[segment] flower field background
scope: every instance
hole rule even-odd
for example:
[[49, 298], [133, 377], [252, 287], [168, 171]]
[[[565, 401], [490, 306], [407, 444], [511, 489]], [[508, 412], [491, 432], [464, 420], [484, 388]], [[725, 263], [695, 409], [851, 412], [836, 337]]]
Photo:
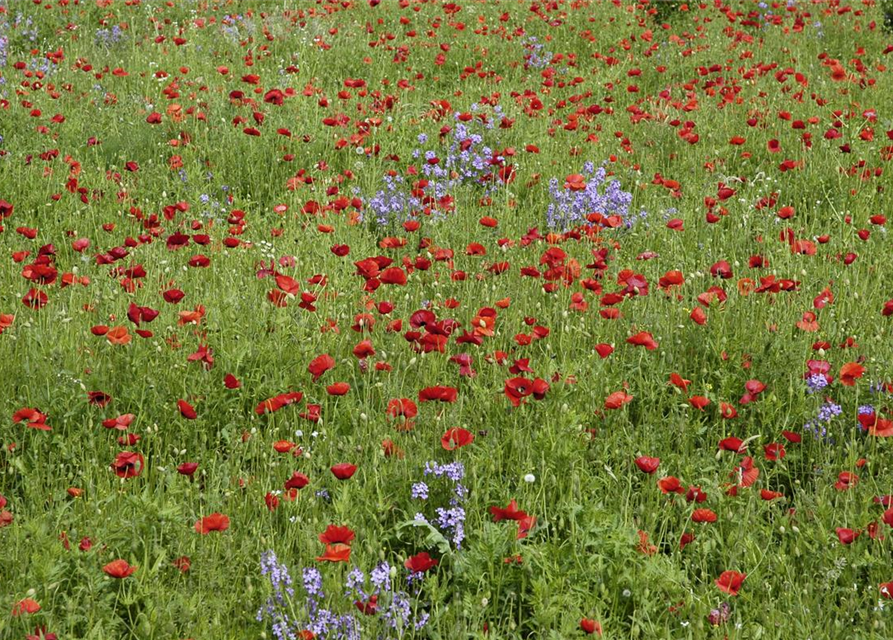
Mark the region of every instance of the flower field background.
[[888, 233], [893, 145], [893, 39], [882, 2], [839, 0], [819, 2], [378, 1], [4, 0], [0, 10], [0, 637], [37, 639], [178, 638], [887, 638], [893, 634], [893, 456], [893, 254]]

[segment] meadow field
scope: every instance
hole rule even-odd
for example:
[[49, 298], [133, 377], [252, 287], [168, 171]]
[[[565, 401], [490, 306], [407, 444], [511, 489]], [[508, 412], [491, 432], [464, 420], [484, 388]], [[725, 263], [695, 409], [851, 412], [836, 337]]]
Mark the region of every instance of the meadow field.
[[893, 247], [886, 224], [893, 215], [893, 36], [883, 0], [632, 2], [628, 0], [0, 0], [0, 636], [3, 640], [488, 638], [793, 639], [893, 638]]

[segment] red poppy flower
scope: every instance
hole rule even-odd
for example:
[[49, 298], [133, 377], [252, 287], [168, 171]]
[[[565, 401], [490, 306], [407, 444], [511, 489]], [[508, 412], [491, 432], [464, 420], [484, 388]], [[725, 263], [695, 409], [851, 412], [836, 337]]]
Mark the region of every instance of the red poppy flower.
[[681, 494], [685, 492], [681, 485], [681, 483], [679, 479], [673, 476], [667, 476], [658, 480], [657, 484], [662, 493], [666, 494], [673, 493]]
[[227, 374], [224, 378], [224, 384], [226, 388], [231, 390], [241, 388], [241, 382], [232, 374]]
[[602, 629], [600, 624], [597, 620], [584, 618], [580, 622], [580, 629], [585, 633], [589, 635], [596, 634], [600, 637], [602, 634]]
[[229, 528], [230, 522], [229, 518], [225, 515], [215, 512], [196, 521], [194, 527], [197, 532], [203, 535], [206, 535], [213, 531], [223, 532]]
[[32, 614], [41, 610], [39, 603], [34, 600], [29, 598], [25, 598], [17, 602], [13, 607], [11, 615], [15, 617], [25, 614]]
[[308, 366], [308, 371], [313, 375], [313, 382], [315, 382], [327, 371], [335, 367], [335, 362], [333, 358], [327, 354], [324, 354], [314, 358]]
[[292, 450], [296, 446], [295, 443], [285, 440], [280, 440], [273, 443], [273, 448], [279, 453], [286, 453]]
[[787, 455], [783, 445], [778, 443], [771, 443], [764, 446], [764, 456], [767, 461], [773, 461], [782, 459]]
[[647, 532], [640, 530], [638, 532], [639, 541], [636, 547], [637, 551], [649, 556], [654, 555], [658, 550], [656, 545], [649, 543], [649, 537]]
[[516, 539], [522, 539], [526, 538], [537, 522], [536, 516], [530, 515], [526, 515], [518, 521], [518, 531], [516, 535]]
[[92, 405], [102, 408], [109, 404], [112, 400], [111, 396], [101, 391], [90, 391], [88, 394], [88, 402]]
[[530, 395], [533, 391], [532, 381], [522, 377], [516, 377], [505, 381], [504, 389], [504, 393], [514, 407], [518, 407], [522, 403], [523, 399]]
[[346, 480], [351, 478], [357, 470], [357, 466], [347, 463], [340, 463], [331, 467], [331, 471], [338, 480]]
[[687, 545], [694, 541], [695, 537], [694, 533], [686, 532], [681, 535], [679, 545], [680, 551], [684, 549]]
[[691, 520], [694, 522], [701, 523], [705, 522], [710, 523], [716, 522], [717, 516], [712, 510], [705, 508], [699, 508], [692, 513]]
[[136, 417], [134, 414], [124, 414], [124, 415], [102, 421], [103, 428], [114, 429], [125, 431]]
[[287, 392], [264, 401], [258, 404], [255, 410], [257, 415], [262, 415], [266, 413], [271, 413], [277, 411], [281, 408], [301, 401], [303, 397], [303, 393], [299, 392]]
[[427, 552], [422, 552], [410, 557], [405, 561], [404, 565], [411, 573], [425, 573], [438, 564], [438, 560], [431, 558]]
[[839, 491], [844, 491], [852, 488], [859, 482], [859, 478], [856, 474], [845, 471], [838, 474], [838, 479], [834, 486]]
[[738, 478], [738, 486], [746, 488], [752, 486], [756, 481], [760, 474], [760, 470], [754, 466], [752, 457], [744, 457], [738, 467], [737, 466], [731, 475]]
[[595, 349], [599, 356], [603, 359], [608, 357], [614, 351], [614, 347], [612, 345], [605, 343], [602, 343], [595, 345]]
[[190, 420], [194, 420], [198, 417], [194, 407], [184, 400], [180, 399], [177, 403], [178, 409], [181, 415], [185, 418]]
[[675, 373], [671, 373], [669, 383], [679, 388], [684, 392], [687, 391], [687, 388], [692, 381], [682, 378], [678, 373], [673, 372]]
[[504, 508], [493, 506], [489, 507], [489, 511], [493, 517], [493, 522], [499, 522], [502, 520], [509, 520], [518, 521], [528, 516], [525, 511], [518, 510], [516, 500], [511, 500], [508, 506]]
[[345, 382], [340, 382], [327, 386], [326, 390], [329, 395], [334, 396], [343, 396], [347, 394], [350, 390], [350, 385]]
[[200, 464], [193, 462], [184, 462], [177, 467], [178, 474], [185, 475], [191, 477], [195, 472]]
[[746, 574], [735, 571], [728, 570], [723, 572], [715, 582], [716, 586], [722, 591], [732, 596], [737, 596], [742, 584], [746, 577]]
[[457, 427], [447, 430], [441, 438], [441, 443], [443, 448], [448, 451], [471, 444], [474, 440], [474, 435], [466, 429]]
[[35, 408], [24, 407], [13, 414], [13, 423], [17, 424], [26, 421], [29, 428], [46, 431], [50, 431], [51, 427], [46, 424], [47, 416]]
[[659, 466], [661, 458], [644, 456], [640, 456], [635, 459], [636, 464], [640, 470], [648, 474], [653, 474]]
[[849, 545], [857, 539], [862, 532], [861, 530], [854, 530], [847, 528], [843, 528], [837, 527], [836, 532], [840, 543], [844, 545]]
[[176, 568], [182, 573], [188, 573], [191, 567], [191, 559], [187, 556], [182, 556], [175, 559], [171, 564]]
[[645, 347], [649, 351], [657, 349], [659, 345], [654, 339], [651, 333], [642, 331], [627, 339], [626, 342], [632, 345]]
[[8, 328], [13, 324], [15, 316], [12, 314], [0, 314], [0, 335]]
[[444, 386], [425, 387], [419, 392], [418, 397], [420, 402], [438, 401], [442, 402], [451, 403], [456, 402], [458, 390], [452, 387]]
[[351, 547], [346, 544], [335, 543], [337, 544], [326, 544], [326, 548], [325, 552], [322, 556], [316, 557], [316, 560], [320, 562], [343, 562], [347, 563], [349, 560], [351, 552]]
[[418, 413], [417, 407], [414, 401], [404, 398], [400, 399], [393, 399], [389, 401], [386, 412], [391, 418], [402, 417], [409, 419], [416, 417]]
[[618, 409], [624, 405], [632, 401], [634, 397], [621, 390], [614, 392], [607, 397], [604, 403], [605, 409], [611, 410]]
[[136, 566], [132, 566], [123, 559], [117, 559], [105, 565], [102, 569], [106, 574], [113, 578], [122, 579], [130, 576], [139, 568]]
[[863, 366], [855, 362], [850, 362], [843, 365], [840, 370], [839, 375], [841, 384], [848, 386], [854, 386], [856, 379], [861, 378], [866, 370]]
[[719, 450], [730, 451], [734, 453], [742, 453], [746, 450], [746, 446], [740, 438], [734, 437], [727, 437], [719, 442]]
[[329, 524], [323, 533], [318, 535], [319, 541], [327, 545], [338, 544], [342, 544], [349, 545], [355, 539], [355, 532], [346, 526], [338, 526]]
[[123, 478], [130, 478], [139, 476], [144, 468], [144, 459], [142, 454], [134, 452], [125, 452], [118, 453], [114, 461], [111, 465], [117, 476]]
[[309, 478], [302, 473], [295, 471], [290, 478], [285, 482], [285, 490], [296, 489], [300, 489], [306, 486], [309, 482]]
[[22, 299], [22, 303], [29, 308], [37, 310], [43, 308], [48, 302], [48, 295], [42, 291], [32, 288], [26, 294]]

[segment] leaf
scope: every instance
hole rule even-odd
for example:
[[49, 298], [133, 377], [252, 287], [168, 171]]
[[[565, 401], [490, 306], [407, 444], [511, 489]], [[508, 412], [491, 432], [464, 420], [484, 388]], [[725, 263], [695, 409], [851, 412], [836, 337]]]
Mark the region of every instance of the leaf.
[[399, 539], [399, 531], [411, 527], [422, 528], [428, 530], [428, 534], [425, 538], [425, 543], [429, 546], [435, 546], [442, 555], [447, 555], [451, 552], [450, 543], [434, 526], [427, 522], [413, 520], [409, 520], [397, 524], [398, 536]]

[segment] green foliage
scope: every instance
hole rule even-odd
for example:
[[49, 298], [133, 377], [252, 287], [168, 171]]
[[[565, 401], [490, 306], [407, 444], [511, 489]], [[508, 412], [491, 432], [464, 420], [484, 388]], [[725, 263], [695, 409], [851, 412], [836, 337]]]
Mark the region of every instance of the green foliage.
[[[331, 523], [355, 530], [350, 563], [368, 568], [385, 559], [396, 567], [423, 549], [439, 559], [423, 590], [431, 621], [417, 638], [575, 638], [582, 618], [600, 620], [606, 638], [890, 638], [890, 608], [877, 586], [890, 580], [891, 533], [874, 498], [891, 494], [889, 439], [868, 437], [856, 424], [860, 404], [891, 404], [868, 388], [893, 372], [890, 318], [882, 315], [893, 267], [887, 230], [871, 216], [889, 215], [890, 33], [893, 2], [772, 6], [785, 24], [741, 24], [758, 3], [725, 3], [742, 13], [734, 24], [716, 3], [680, 2], [469, 2], [450, 17], [444, 3], [354, 2], [8, 2], [0, 20], [9, 63], [0, 68], [0, 198], [16, 205], [0, 236], [0, 313], [16, 316], [0, 334], [0, 491], [14, 520], [0, 529], [0, 638], [23, 638], [39, 625], [67, 640], [273, 637], [255, 616], [271, 589], [259, 570], [260, 553], [271, 548], [291, 567], [322, 566], [329, 591], [341, 589], [345, 565], [318, 563], [320, 534]], [[487, 133], [517, 168], [515, 181], [486, 194], [477, 185], [455, 192], [456, 212], [442, 219], [424, 216], [418, 232], [376, 223], [367, 203], [391, 169], [412, 180], [419, 133], [445, 155], [455, 111], [493, 114], [498, 101], [507, 121]], [[580, 172], [585, 161], [603, 162], [646, 215], [633, 226], [555, 242], [581, 270], [574, 283], [519, 276], [520, 267], [544, 267], [545, 241], [524, 242], [532, 227], [547, 235], [548, 180]], [[465, 463], [467, 539], [459, 550], [439, 528], [413, 519], [420, 506], [409, 493], [431, 459]], [[835, 381], [824, 393], [843, 407], [829, 442], [805, 431], [825, 397], [805, 392], [808, 359], [829, 360]], [[442, 352], [418, 353], [405, 338], [413, 312], [425, 306], [462, 324]], [[413, 266], [407, 286], [366, 291], [354, 263], [375, 255]], [[386, 406], [434, 384], [458, 387], [456, 403], [420, 403], [413, 429], [399, 429]], [[517, 358], [551, 386], [545, 397], [512, 407], [502, 390]], [[643, 275], [650, 288], [610, 305], [578, 282], [590, 277], [608, 293], [624, 289], [623, 270]], [[759, 478], [730, 497], [744, 456], [716, 448], [729, 435], [746, 441]], [[60, 281], [38, 286], [22, 275], [49, 243]], [[300, 285], [281, 308], [270, 303], [274, 277], [259, 277], [273, 264]], [[498, 318], [481, 346], [455, 343], [485, 307]], [[490, 509], [513, 501], [537, 521], [523, 537], [515, 520], [495, 521]], [[138, 477], [120, 478], [109, 467], [121, 451], [140, 451], [146, 466]], [[460, 426], [475, 434], [474, 444], [449, 452], [440, 445], [444, 430]], [[717, 199], [719, 182], [734, 188], [717, 223], [705, 223], [706, 199]], [[303, 401], [261, 417], [257, 403], [293, 389]], [[795, 291], [744, 294], [767, 276], [798, 281]], [[714, 582], [727, 569], [748, 574], [738, 596], [721, 593]], [[362, 223], [330, 203], [355, 189], [364, 202]], [[201, 536], [194, 523], [215, 511], [229, 516], [229, 529]], [[210, 243], [168, 250], [165, 239], [174, 232], [209, 235]], [[25, 406], [47, 413], [50, 432], [10, 418]], [[131, 303], [161, 310], [158, 319], [137, 327], [126, 317]], [[868, 369], [855, 386], [840, 385], [839, 367], [858, 360]], [[326, 352], [336, 368], [313, 382], [307, 363]], [[660, 345], [652, 351], [626, 344], [627, 337], [647, 329]], [[46, 308], [31, 310], [21, 300], [32, 286], [49, 294]], [[120, 581], [102, 571], [115, 558], [138, 568]], [[363, 370], [352, 350], [363, 337], [377, 350]], [[344, 461], [359, 466], [353, 479], [336, 482], [329, 467]], [[450, 355], [472, 354], [475, 377], [461, 376]], [[294, 470], [312, 481], [292, 497], [282, 490]], [[130, 344], [113, 345], [101, 327], [127, 326]], [[729, 621], [714, 628], [707, 616], [723, 602], [732, 603]], [[262, 102], [265, 90], [294, 88], [281, 107]], [[8, 614], [25, 597], [40, 602], [40, 612], [14, 617]], [[624, 388], [633, 398], [620, 409], [605, 409], [605, 398]], [[768, 385], [756, 402], [740, 402], [752, 378]], [[684, 274], [684, 285], [664, 291], [658, 283], [672, 269]], [[786, 230], [817, 248], [806, 256], [784, 241]], [[105, 427], [102, 421], [129, 413], [136, 417], [126, 431]], [[531, 36], [554, 57], [530, 66]], [[637, 456], [660, 457], [654, 476], [638, 471]], [[661, 492], [657, 479], [678, 476], [683, 494]], [[106, 408], [87, 402], [87, 393], [100, 389], [114, 398]], [[787, 456], [767, 461], [763, 446], [783, 441]], [[715, 523], [691, 522], [697, 505], [715, 511]], [[108, 265], [96, 257], [127, 246], [128, 258]], [[840, 59], [849, 78], [833, 81], [827, 58]], [[188, 358], [204, 345], [213, 350], [213, 367]], [[180, 304], [164, 303], [161, 292], [176, 287], [187, 293]], [[351, 329], [363, 312], [377, 324], [366, 334]], [[851, 545], [838, 543], [838, 527], [862, 532]], [[591, 266], [600, 248], [609, 249], [603, 277]], [[136, 284], [121, 270], [140, 264], [148, 274]], [[692, 381], [688, 391], [666, 383], [673, 371]], [[817, 313], [817, 332], [797, 327], [808, 311]], [[722, 259], [735, 274], [726, 280], [709, 272]], [[703, 506], [685, 499], [690, 486], [709, 495]], [[180, 398], [197, 407], [195, 421], [179, 414]], [[200, 252], [212, 260], [208, 269], [186, 266]], [[720, 287], [728, 299], [699, 300], [710, 287]], [[284, 439], [303, 449], [280, 454], [272, 445]], [[688, 402], [694, 394], [712, 400], [702, 413]], [[351, 385], [344, 397], [326, 391], [337, 380]], [[860, 476], [851, 487], [836, 486], [843, 471]], [[535, 326], [549, 328], [549, 337], [525, 342]], [[304, 291], [315, 294], [315, 312], [299, 305]], [[820, 309], [815, 300], [828, 287], [835, 300]], [[186, 461], [200, 464], [193, 477], [176, 471]], [[616, 348], [606, 359], [592, 351], [600, 342]], [[708, 314], [704, 327], [690, 320], [695, 307]], [[396, 308], [385, 314], [367, 304], [386, 300]], [[804, 436], [796, 446], [783, 440], [784, 429]], [[206, 312], [197, 322], [180, 316], [201, 306]], [[347, 126], [322, 124], [340, 114], [351, 118]], [[227, 372], [240, 378], [239, 390], [223, 385]], [[775, 215], [784, 204], [797, 210], [790, 220]], [[60, 286], [63, 273], [90, 281]], [[15, 231], [20, 226], [39, 230], [32, 241]], [[311, 404], [320, 405], [318, 423], [306, 419]], [[684, 220], [684, 232], [667, 228], [671, 217]], [[466, 250], [472, 241], [485, 246], [485, 257]], [[76, 238], [90, 238], [90, 249], [75, 251]], [[754, 207], [774, 193], [778, 207]], [[451, 102], [442, 118], [432, 100]], [[97, 34], [119, 26], [119, 40]], [[724, 420], [720, 402], [740, 415]], [[688, 121], [699, 138], [682, 138]], [[384, 455], [386, 439], [402, 452]]]

